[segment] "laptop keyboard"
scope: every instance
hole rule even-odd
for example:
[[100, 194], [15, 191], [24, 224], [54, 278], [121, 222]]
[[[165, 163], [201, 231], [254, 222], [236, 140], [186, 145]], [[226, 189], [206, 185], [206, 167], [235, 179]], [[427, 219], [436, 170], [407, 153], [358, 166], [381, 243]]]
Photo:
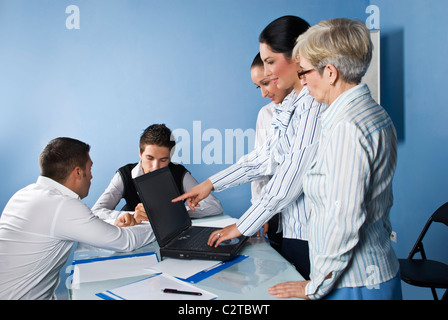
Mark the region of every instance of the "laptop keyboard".
[[190, 244], [191, 248], [194, 249], [200, 249], [206, 247], [208, 247], [207, 243], [210, 235], [211, 234], [211, 230], [208, 228], [204, 228], [191, 239]]
[[182, 248], [186, 248], [195, 250], [199, 250], [205, 248], [210, 248], [207, 244], [210, 234], [216, 229], [210, 228], [193, 228], [188, 233], [184, 234], [180, 237], [178, 239], [175, 243], [175, 247]]

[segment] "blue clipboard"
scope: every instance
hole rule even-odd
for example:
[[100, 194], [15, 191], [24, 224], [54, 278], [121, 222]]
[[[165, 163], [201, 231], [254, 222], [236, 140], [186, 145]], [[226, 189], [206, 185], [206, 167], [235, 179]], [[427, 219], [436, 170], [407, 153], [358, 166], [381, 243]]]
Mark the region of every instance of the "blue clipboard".
[[87, 259], [73, 260], [72, 265], [83, 264], [95, 262], [110, 260], [117, 259], [129, 258], [143, 256], [151, 255], [155, 255], [158, 262], [160, 262], [156, 252], [144, 252], [142, 253], [131, 254], [121, 255], [107, 256], [91, 258]]

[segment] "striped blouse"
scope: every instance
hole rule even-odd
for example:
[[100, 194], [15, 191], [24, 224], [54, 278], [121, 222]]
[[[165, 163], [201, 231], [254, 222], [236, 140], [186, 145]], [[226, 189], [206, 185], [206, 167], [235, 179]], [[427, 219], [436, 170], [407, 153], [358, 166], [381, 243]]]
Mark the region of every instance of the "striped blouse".
[[230, 187], [253, 181], [265, 175], [274, 175], [263, 189], [261, 195], [241, 217], [237, 223], [238, 230], [243, 234], [249, 236], [258, 231], [264, 223], [270, 219], [274, 214], [281, 211], [283, 237], [288, 238], [306, 240], [306, 218], [302, 179], [317, 150], [317, 144], [320, 127], [318, 116], [327, 106], [317, 103], [309, 94], [305, 87], [298, 95], [294, 89], [275, 110], [270, 133], [265, 143], [240, 159], [237, 163], [210, 177], [215, 191], [221, 191]]
[[322, 130], [316, 157], [304, 180], [304, 189], [307, 205], [310, 209], [308, 224], [311, 268], [310, 280], [305, 291], [311, 299], [319, 299], [335, 288], [366, 286], [376, 290], [379, 284], [389, 280], [397, 274], [399, 265], [390, 241], [391, 228], [389, 212], [393, 202], [392, 189], [392, 182], [396, 166], [397, 155], [396, 134], [393, 124], [386, 111], [373, 100], [367, 85], [359, 85], [342, 93], [322, 115]]

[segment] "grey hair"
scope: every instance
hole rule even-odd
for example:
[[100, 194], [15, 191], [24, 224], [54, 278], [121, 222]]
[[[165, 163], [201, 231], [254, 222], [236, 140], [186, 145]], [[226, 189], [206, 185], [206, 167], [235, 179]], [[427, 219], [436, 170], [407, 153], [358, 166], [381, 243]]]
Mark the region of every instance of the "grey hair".
[[317, 25], [311, 27], [303, 34], [298, 37], [293, 52], [293, 57], [302, 56], [305, 58], [322, 74], [326, 65], [331, 64], [336, 68], [345, 82], [359, 84], [366, 72], [370, 64], [372, 57], [373, 44], [370, 38], [370, 33], [365, 24], [359, 21], [342, 18], [322, 21]]

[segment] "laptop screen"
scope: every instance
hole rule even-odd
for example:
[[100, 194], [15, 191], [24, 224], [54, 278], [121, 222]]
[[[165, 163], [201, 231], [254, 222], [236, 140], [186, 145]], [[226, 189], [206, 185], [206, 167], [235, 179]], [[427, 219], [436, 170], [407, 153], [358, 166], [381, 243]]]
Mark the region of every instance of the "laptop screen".
[[166, 167], [143, 175], [134, 179], [136, 186], [138, 192], [153, 229], [158, 242], [161, 247], [166, 245], [172, 238], [191, 225], [191, 221], [184, 205], [183, 201], [174, 203], [170, 201], [179, 196], [179, 192], [169, 168]]

